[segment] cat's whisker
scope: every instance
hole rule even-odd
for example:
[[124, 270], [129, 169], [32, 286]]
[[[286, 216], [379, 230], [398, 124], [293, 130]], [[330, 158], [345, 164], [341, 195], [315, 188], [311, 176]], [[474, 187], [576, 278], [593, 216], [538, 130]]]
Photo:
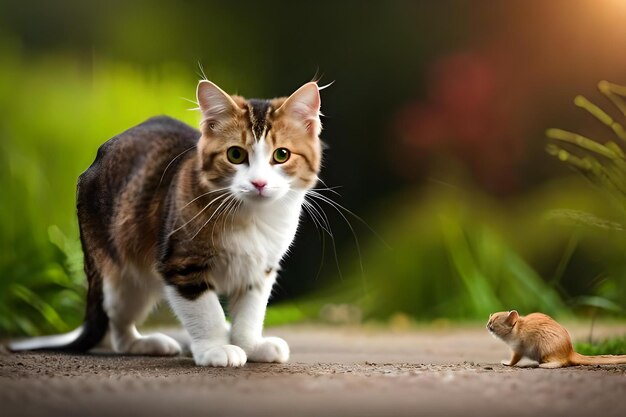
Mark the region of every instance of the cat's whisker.
[[[213, 246], [215, 246], [215, 240], [214, 238], [215, 228], [218, 222], [220, 216], [219, 211], [220, 211], [220, 207], [218, 207], [213, 214], [215, 215], [215, 218], [212, 223], [211, 230], [211, 239], [210, 239]], [[230, 204], [230, 200], [226, 205], [226, 207]]]
[[315, 227], [319, 237], [322, 238], [323, 234], [322, 228], [323, 229], [328, 233], [319, 222], [315, 214], [310, 207], [310, 203], [306, 202], [303, 202], [303, 208], [308, 216], [310, 217]]
[[332, 186], [334, 187], [315, 188], [308, 190], [311, 191], [328, 191], [339, 196], [341, 196], [341, 194], [334, 190], [341, 188], [343, 188], [343, 186]]
[[341, 197], [341, 194], [333, 189], [329, 188], [321, 188], [317, 189], [312, 189], [308, 191], [318, 191], [316, 192], [323, 191], [327, 191], [332, 193], [340, 197]]
[[343, 218], [346, 223], [351, 231], [354, 238], [355, 244], [359, 258], [359, 264], [362, 273], [363, 271], [362, 256], [361, 251], [360, 244], [354, 228], [350, 222], [340, 209], [341, 208], [351, 213], [348, 209], [346, 209], [338, 203], [335, 202], [329, 198], [315, 191], [312, 191], [306, 194], [325, 202], [335, 209], [339, 215]]
[[[334, 237], [328, 225], [324, 220], [319, 212], [312, 203], [304, 199], [302, 202], [302, 207], [311, 219], [316, 230], [317, 231], [322, 243], [321, 253], [321, 257], [316, 275], [316, 280], [319, 278], [324, 264], [326, 247], [326, 242], [325, 231], [333, 240], [334, 245]], [[288, 193], [283, 197], [291, 202], [295, 201], [296, 197]], [[341, 271], [339, 267], [336, 248], [334, 252], [335, 256], [335, 259], [340, 277], [341, 277]], [[323, 224], [327, 225], [326, 228]]]
[[331, 186], [333, 187], [329, 187], [313, 188], [308, 191], [312, 191], [329, 190], [335, 190], [341, 188], [343, 188], [343, 186]]
[[213, 203], [221, 198], [223, 198], [229, 194], [222, 194], [217, 197], [210, 202], [206, 205], [195, 215], [181, 226], [170, 232], [169, 236], [173, 235], [185, 227], [198, 217]]
[[214, 219], [211, 231], [211, 240], [213, 244], [215, 243], [213, 239], [213, 232], [216, 224], [219, 217], [219, 214], [223, 206], [229, 202], [229, 197], [225, 198], [211, 214], [207, 220], [201, 225], [195, 233], [190, 239], [190, 241], [194, 239], [211, 221], [213, 219]]
[[[321, 215], [318, 212], [317, 215], [312, 211], [316, 208], [312, 206], [310, 202], [305, 199], [302, 202], [302, 208], [304, 209], [305, 213], [309, 215], [309, 216], [313, 222], [313, 224], [317, 230], [318, 234], [322, 236], [320, 228], [321, 228], [327, 233], [332, 236], [332, 234], [327, 227], [324, 227], [320, 221]], [[291, 202], [297, 201], [295, 195], [290, 195], [289, 192], [282, 198]], [[281, 205], [286, 206], [282, 202]]]
[[319, 176], [315, 177], [317, 178], [317, 182], [318, 181], [325, 187], [329, 188], [329, 187]]
[[158, 185], [156, 188], [158, 189], [161, 185], [167, 171], [174, 162], [180, 157], [189, 151], [197, 147], [194, 144], [193, 146], [180, 153], [173, 158], [168, 164], [164, 170], [162, 174]]
[[231, 194], [227, 194], [227, 197], [220, 204], [207, 220], [189, 240], [193, 240], [202, 230], [216, 215], [220, 210], [220, 208], [224, 206], [229, 200], [235, 197]]
[[181, 211], [187, 207], [194, 202], [203, 197], [217, 192], [224, 191], [228, 189], [228, 187], [223, 187], [225, 188], [222, 188], [210, 191], [202, 194], [193, 199], [180, 208]]
[[304, 200], [303, 206], [307, 211], [316, 225], [319, 224], [319, 227], [325, 231], [330, 237], [334, 237], [332, 232], [329, 228], [328, 222], [324, 219], [315, 206], [308, 201]]
[[321, 273], [324, 264], [326, 247], [326, 236], [322, 230], [320, 230], [320, 226], [332, 239], [333, 237], [331, 232], [319, 224], [320, 220], [315, 217], [320, 215], [315, 215], [312, 211], [314, 208], [310, 202], [305, 199], [303, 202], [303, 207], [305, 211], [311, 218], [316, 228], [322, 244], [321, 253], [321, 257], [316, 275], [316, 280], [318, 279]]
[[310, 189], [309, 191], [330, 191], [340, 196], [340, 194], [334, 190], [344, 187], [342, 185], [334, 186], [328, 186], [325, 181], [323, 181], [318, 175], [317, 180], [317, 181], [321, 183], [324, 187]]
[[[243, 202], [240, 200], [236, 199], [232, 209], [230, 210], [231, 226], [231, 235], [234, 234], [234, 230], [235, 220], [237, 213], [238, 210]], [[226, 232], [226, 222], [225, 220], [224, 231], [224, 235]]]
[[342, 210], [353, 217], [361, 223], [373, 234], [388, 248], [386, 249], [391, 249], [391, 247], [366, 221], [356, 214], [335, 201], [324, 195], [314, 191], [306, 194], [322, 199], [332, 206], [338, 211]]
[[[329, 230], [329, 235], [331, 239], [332, 248], [336, 265], [340, 279], [343, 279], [343, 277], [339, 263], [338, 258], [338, 254], [336, 244], [332, 230], [328, 217], [323, 209], [313, 198], [310, 202], [312, 207], [316, 206], [319, 211], [320, 215], [320, 219], [323, 219]], [[307, 196], [309, 195], [307, 192]]]
[[195, 100], [189, 99], [185, 97], [178, 97], [181, 99], [189, 102], [198, 106], [199, 106], [199, 103]]
[[327, 230], [330, 237], [334, 239], [334, 235], [330, 226], [330, 222], [328, 217], [326, 213], [320, 205], [314, 200], [311, 200], [307, 202], [311, 205], [311, 207], [319, 216], [319, 220], [326, 226], [325, 230]]
[[202, 63], [199, 60], [198, 63], [198, 68], [200, 73], [198, 74], [201, 78], [202, 80], [206, 80], [208, 79], [205, 73]]
[[314, 214], [311, 213], [311, 209], [309, 208], [309, 204], [307, 201], [303, 201], [303, 205], [302, 207], [306, 213], [311, 219], [321, 239], [321, 230], [318, 222]]
[[[335, 257], [335, 261], [337, 265], [338, 271], [341, 277], [341, 271], [339, 266], [335, 243], [334, 236], [331, 228], [327, 218], [325, 214], [319, 205], [315, 204], [315, 205], [305, 199], [303, 205], [306, 211], [309, 215], [315, 224], [319, 224], [319, 226], [322, 230], [328, 234], [331, 239], [333, 246], [333, 250]], [[317, 225], [316, 225], [322, 241], [322, 259], [325, 255], [325, 235], [319, 229]], [[321, 270], [322, 266], [323, 258], [318, 269], [318, 277]]]
[[334, 238], [334, 234], [331, 229], [329, 219], [322, 207], [315, 201], [311, 200], [312, 201], [308, 201], [309, 206], [313, 213], [315, 213], [321, 226], [322, 224], [324, 229], [333, 240]]
[[215, 245], [214, 236], [215, 228], [218, 223], [218, 219], [222, 218], [223, 228], [223, 233], [225, 233], [226, 225], [230, 209], [237, 203], [237, 198], [231, 198], [225, 206], [221, 210], [217, 215], [213, 223], [211, 231], [211, 240], [214, 246]]

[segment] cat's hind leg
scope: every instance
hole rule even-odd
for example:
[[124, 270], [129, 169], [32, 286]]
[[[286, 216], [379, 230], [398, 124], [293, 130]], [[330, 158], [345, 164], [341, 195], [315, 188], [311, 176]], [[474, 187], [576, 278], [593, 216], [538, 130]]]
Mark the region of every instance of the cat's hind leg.
[[139, 333], [135, 324], [142, 322], [162, 296], [162, 284], [149, 273], [142, 274], [137, 270], [130, 268], [126, 269], [112, 268], [104, 279], [104, 306], [110, 321], [111, 342], [114, 350], [119, 353], [144, 355], [165, 356], [177, 355], [181, 353], [181, 348], [178, 342], [169, 336], [158, 333], [144, 336]]

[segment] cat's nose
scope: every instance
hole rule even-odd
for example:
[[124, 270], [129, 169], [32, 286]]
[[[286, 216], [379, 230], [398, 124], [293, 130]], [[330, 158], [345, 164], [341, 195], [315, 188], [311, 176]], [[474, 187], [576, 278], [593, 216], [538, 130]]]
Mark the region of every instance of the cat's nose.
[[251, 180], [252, 185], [256, 188], [259, 192], [262, 191], [267, 184], [267, 181], [259, 179], [254, 179], [256, 180]]

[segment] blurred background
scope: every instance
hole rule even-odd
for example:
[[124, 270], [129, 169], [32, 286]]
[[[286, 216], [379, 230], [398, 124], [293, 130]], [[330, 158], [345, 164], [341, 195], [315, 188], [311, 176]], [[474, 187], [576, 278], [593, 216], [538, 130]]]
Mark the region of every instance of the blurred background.
[[[338, 194], [322, 192], [347, 209], [316, 199], [328, 218], [330, 236], [306, 217], [291, 253], [285, 263], [267, 319], [270, 324], [310, 320], [337, 322], [379, 322], [394, 325], [415, 322], [485, 320], [491, 311], [516, 308], [525, 314], [537, 309], [556, 316], [623, 317], [626, 300], [625, 213], [626, 165], [611, 159], [575, 159], [559, 145], [547, 147], [546, 129], [556, 127], [583, 135], [607, 146], [619, 160], [625, 115], [596, 88], [601, 80], [610, 80], [613, 100], [626, 84], [626, 4], [623, 0], [483, 1], [290, 2], [152, 1], [0, 1], [0, 335], [35, 334], [68, 330], [82, 321], [85, 284], [75, 211], [75, 180], [92, 162], [99, 145], [114, 135], [156, 114], [167, 114], [197, 126], [199, 114], [191, 110], [201, 65], [207, 77], [229, 92], [251, 97], [285, 96], [315, 77], [332, 86], [322, 91], [323, 139], [328, 145], [321, 179]], [[582, 160], [596, 164], [592, 182], [571, 167]], [[606, 112], [579, 101], [572, 101], [581, 94]], [[613, 182], [596, 181], [607, 172]]]

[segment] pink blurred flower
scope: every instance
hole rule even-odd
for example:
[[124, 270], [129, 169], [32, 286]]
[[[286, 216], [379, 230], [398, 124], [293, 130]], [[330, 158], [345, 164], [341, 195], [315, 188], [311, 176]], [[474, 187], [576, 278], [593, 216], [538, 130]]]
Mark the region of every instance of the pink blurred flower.
[[[501, 99], [507, 88], [499, 81], [495, 68], [487, 59], [476, 53], [463, 53], [442, 58], [433, 65], [427, 100], [417, 100], [408, 104], [397, 113], [394, 123], [394, 132], [400, 146], [407, 151], [404, 163], [412, 167], [422, 166], [437, 155], [451, 157], [462, 162], [482, 185], [493, 191], [506, 191], [514, 182], [513, 167], [519, 160], [520, 139], [511, 133], [512, 111], [506, 107]], [[402, 170], [403, 175], [413, 176], [406, 166]], [[421, 172], [417, 169], [412, 171], [419, 176]]]

